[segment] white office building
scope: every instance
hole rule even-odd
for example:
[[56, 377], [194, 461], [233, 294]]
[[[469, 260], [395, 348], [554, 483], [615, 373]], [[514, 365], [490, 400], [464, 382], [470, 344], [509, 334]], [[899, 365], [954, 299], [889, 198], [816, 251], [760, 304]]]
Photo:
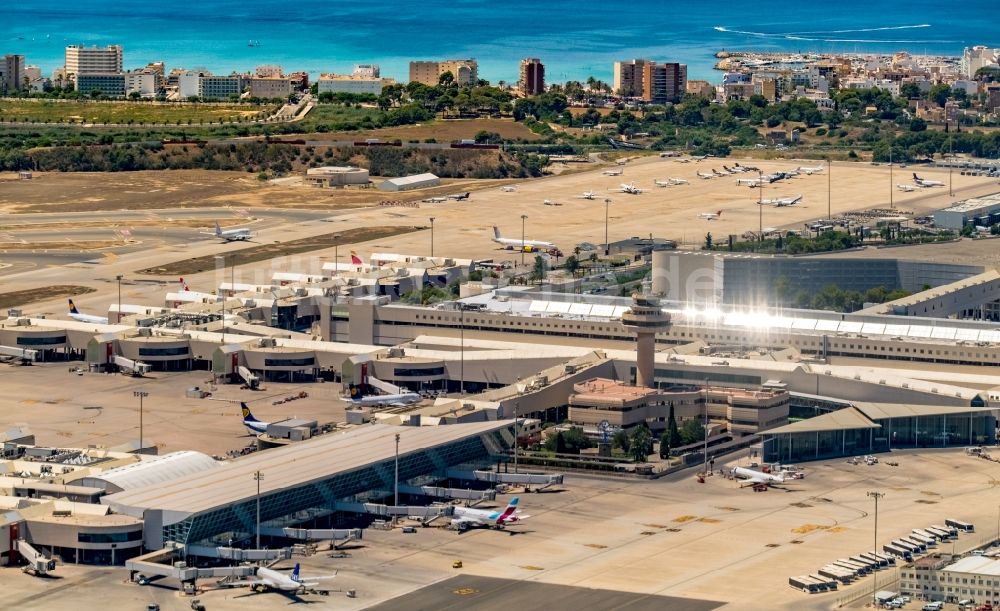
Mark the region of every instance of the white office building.
[[383, 78], [353, 75], [323, 74], [318, 81], [318, 93], [336, 93], [369, 94], [380, 95], [385, 84]]

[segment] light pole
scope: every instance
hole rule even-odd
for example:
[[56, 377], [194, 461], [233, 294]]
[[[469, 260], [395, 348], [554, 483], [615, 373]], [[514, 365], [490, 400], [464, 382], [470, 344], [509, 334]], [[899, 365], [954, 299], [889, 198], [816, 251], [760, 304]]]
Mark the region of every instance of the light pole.
[[[878, 500], [886, 495], [885, 494], [877, 491], [870, 491], [866, 493], [869, 498], [873, 498], [875, 502], [874, 525], [874, 549], [878, 549], [877, 541], [878, 541], [877, 533], [878, 521]], [[877, 607], [876, 596], [877, 588], [876, 584], [877, 580], [877, 572], [873, 576], [873, 585], [872, 604], [873, 608]]]
[[[953, 140], [949, 132], [949, 196], [953, 196], [952, 176], [953, 164]], [[947, 128], [947, 122], [946, 125]]]
[[464, 305], [460, 303], [460, 379], [460, 395], [464, 397], [464, 315], [465, 309]]
[[605, 204], [605, 247], [604, 252], [605, 256], [609, 256], [609, 239], [608, 235], [609, 213], [609, 205], [612, 201], [608, 198], [605, 198], [604, 202]]
[[139, 398], [139, 444], [138, 453], [144, 453], [143, 448], [143, 399], [150, 394], [145, 391], [134, 391], [133, 396]]
[[522, 222], [521, 249], [521, 266], [524, 266], [525, 240], [525, 220], [528, 218], [526, 214], [522, 214], [520, 218], [521, 218]]
[[254, 472], [253, 477], [256, 482], [257, 487], [256, 498], [256, 545], [255, 549], [261, 549], [260, 540], [260, 482], [262, 481], [263, 477], [262, 473], [258, 470]]
[[121, 307], [122, 303], [121, 298], [121, 282], [123, 278], [123, 275], [119, 274], [116, 277], [118, 293], [118, 300], [116, 318], [116, 323], [120, 323], [121, 319]]
[[518, 412], [519, 402], [514, 402], [514, 442], [513, 446], [514, 454], [514, 473], [518, 474], [518, 439], [519, 429]]
[[828, 213], [827, 218], [832, 220], [832, 158], [828, 157], [827, 159], [828, 185]]
[[758, 169], [759, 179], [758, 187], [759, 191], [759, 199], [758, 203], [759, 211], [759, 231], [758, 240], [761, 241], [763, 240], [762, 222], [763, 200], [764, 179], [763, 178], [763, 171]]
[[435, 217], [428, 217], [431, 225], [430, 240], [430, 256], [433, 257], [434, 255], [434, 225]]
[[333, 236], [335, 244], [335, 259], [334, 276], [337, 276], [339, 272], [339, 243], [341, 235], [338, 233]]
[[893, 171], [892, 152], [893, 140], [892, 133], [890, 130], [889, 153], [889, 159], [890, 181], [890, 209], [894, 209], [894, 201], [893, 178]]
[[398, 492], [399, 472], [399, 453], [400, 433], [395, 433], [395, 465], [394, 488], [394, 506], [399, 506]]
[[[222, 324], [222, 344], [225, 345], [226, 315], [226, 305], [227, 299], [223, 295], [222, 310], [223, 315]], [[216, 255], [215, 257], [216, 261], [220, 263], [223, 268], [223, 273], [225, 266], [225, 255]], [[229, 289], [232, 290], [232, 285]]]

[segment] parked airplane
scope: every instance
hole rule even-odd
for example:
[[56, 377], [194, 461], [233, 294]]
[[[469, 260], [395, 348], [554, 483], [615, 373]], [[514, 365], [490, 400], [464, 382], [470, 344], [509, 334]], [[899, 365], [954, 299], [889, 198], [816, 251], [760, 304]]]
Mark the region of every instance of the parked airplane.
[[703, 179], [712, 179], [716, 177], [715, 173], [705, 172], [704, 173], [699, 171], [700, 172], [696, 172], [697, 176], [698, 176]]
[[449, 199], [446, 197], [433, 197], [420, 200], [425, 203], [442, 203], [447, 201]]
[[555, 202], [551, 200], [547, 199], [543, 200], [543, 205], [550, 206], [562, 206], [563, 204]]
[[590, 190], [591, 191], [587, 191], [583, 192], [580, 196], [576, 196], [579, 198], [591, 200], [595, 199], [596, 195], [594, 191]]
[[760, 186], [762, 182], [767, 182], [767, 180], [759, 177], [757, 178], [743, 178], [736, 181], [737, 186], [747, 186], [751, 188], [755, 188]]
[[712, 172], [715, 176], [719, 177], [723, 177], [728, 175], [728, 172], [721, 172], [717, 170], [714, 168], [712, 168]]
[[907, 192], [912, 192], [916, 190], [921, 187], [915, 185], [897, 184], [897, 188], [902, 191]]
[[504, 186], [500, 189], [504, 192], [515, 192], [517, 189], [517, 187], [513, 185], [507, 185], [509, 186]]
[[706, 220], [716, 220], [720, 218], [722, 213], [721, 209], [714, 212], [710, 212], [700, 213], [697, 217]]
[[785, 474], [783, 473], [777, 475], [765, 473], [761, 471], [740, 467], [734, 467], [730, 473], [735, 477], [744, 480], [741, 487], [760, 484], [770, 486], [785, 483]]
[[760, 172], [759, 168], [752, 166], [748, 166], [742, 165], [738, 162], [734, 162], [734, 169], [743, 172]]
[[605, 170], [601, 173], [604, 175], [611, 176], [619, 176], [623, 175], [624, 169], [619, 167], [618, 169], [613, 169]]
[[796, 171], [803, 173], [807, 175], [811, 175], [815, 173], [819, 173], [823, 171], [825, 167], [821, 165], [813, 167], [802, 166], [798, 167]]
[[514, 249], [519, 250], [523, 247], [526, 252], [531, 252], [535, 250], [544, 250], [555, 249], [556, 245], [550, 242], [535, 240], [522, 240], [514, 238], [504, 238], [501, 234], [497, 226], [494, 225], [493, 228], [495, 236], [492, 241], [501, 245], [508, 249]]
[[392, 394], [374, 395], [366, 395], [362, 385], [349, 385], [350, 395], [345, 398], [355, 405], [366, 406], [399, 406], [410, 405], [414, 403], [419, 402], [422, 398], [419, 394], [410, 392], [401, 392]]
[[215, 231], [210, 233], [206, 232], [202, 233], [206, 235], [211, 235], [217, 238], [223, 239], [227, 242], [234, 241], [243, 241], [250, 240], [252, 236], [251, 231], [247, 228], [237, 228], [223, 231], [217, 221], [215, 223]]
[[77, 309], [72, 299], [68, 299], [69, 310], [68, 314], [73, 319], [82, 322], [94, 324], [108, 324], [108, 318], [94, 315], [83, 314]]
[[502, 512], [456, 506], [451, 523], [451, 528], [462, 531], [472, 528], [481, 527], [501, 529], [510, 524], [514, 524], [531, 517], [517, 513], [518, 497], [513, 497]]
[[634, 183], [621, 183], [618, 189], [609, 189], [609, 191], [614, 191], [628, 194], [637, 195], [643, 193], [645, 190], [637, 187]]
[[941, 181], [930, 180], [921, 178], [915, 173], [912, 174], [915, 185], [922, 187], [941, 187], [945, 186], [945, 183]]
[[458, 201], [470, 199], [469, 198], [471, 194], [470, 192], [463, 192], [463, 193], [448, 195], [447, 199]]
[[301, 576], [298, 562], [290, 575], [286, 575], [276, 570], [265, 567], [258, 568], [254, 578], [233, 582], [229, 585], [238, 586], [249, 586], [254, 590], [266, 591], [270, 590], [277, 592], [298, 594], [315, 588], [323, 580], [333, 579], [337, 575], [330, 575], [305, 578]]
[[693, 155], [690, 158], [695, 161], [698, 162], [705, 160], [708, 156], [708, 155], [699, 156]]
[[804, 196], [800, 195], [795, 197], [778, 198], [772, 199], [763, 199], [760, 203], [764, 205], [771, 205], [777, 207], [793, 206], [801, 202]]
[[252, 433], [265, 433], [270, 423], [266, 422], [260, 421], [254, 417], [249, 408], [245, 402], [240, 402], [243, 419], [241, 423]]

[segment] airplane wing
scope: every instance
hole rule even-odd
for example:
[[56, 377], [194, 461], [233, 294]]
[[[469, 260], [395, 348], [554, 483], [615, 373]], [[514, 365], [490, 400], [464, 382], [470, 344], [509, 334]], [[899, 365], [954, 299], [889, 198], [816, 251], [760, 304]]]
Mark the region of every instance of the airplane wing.
[[224, 583], [227, 587], [250, 587], [267, 583], [260, 579], [252, 579], [250, 580], [242, 580]]

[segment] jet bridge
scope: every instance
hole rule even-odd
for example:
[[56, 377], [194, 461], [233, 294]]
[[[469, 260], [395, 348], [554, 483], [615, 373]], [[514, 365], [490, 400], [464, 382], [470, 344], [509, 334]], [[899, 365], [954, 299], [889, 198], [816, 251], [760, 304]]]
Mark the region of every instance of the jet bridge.
[[45, 576], [56, 569], [56, 562], [48, 556], [23, 539], [16, 540], [17, 551], [29, 564], [23, 568], [24, 572], [30, 572], [37, 576]]
[[261, 381], [251, 370], [242, 365], [237, 367], [237, 372], [239, 376], [251, 390], [257, 390]]
[[453, 515], [454, 507], [449, 505], [443, 506], [393, 506], [371, 503], [356, 503], [336, 502], [337, 511], [344, 511], [356, 513], [365, 513], [385, 517], [398, 517], [433, 518]]
[[[192, 584], [199, 578], [248, 577], [254, 575], [257, 566], [246, 566], [199, 568], [190, 566], [184, 562], [174, 562], [175, 553], [227, 558], [223, 553], [233, 548], [188, 548], [168, 542], [168, 547], [145, 554], [126, 561], [125, 566], [130, 573], [129, 581], [145, 586], [154, 580], [165, 577], [177, 578], [182, 584]], [[280, 549], [276, 550], [234, 550], [238, 552], [259, 552], [260, 559], [273, 559], [290, 557], [290, 550]]]
[[399, 485], [399, 492], [404, 494], [419, 495], [438, 498], [455, 499], [479, 502], [486, 501], [493, 501], [496, 497], [496, 491], [492, 489], [482, 491], [457, 488], [449, 488], [430, 486], [417, 486]]
[[129, 374], [135, 377], [141, 377], [151, 371], [151, 365], [147, 363], [133, 360], [123, 356], [115, 355], [112, 359], [113, 363], [118, 367], [121, 372]]
[[316, 529], [294, 528], [282, 528], [282, 536], [293, 539], [309, 541], [333, 541], [333, 548], [353, 540], [359, 540], [363, 538], [363, 529]]
[[495, 484], [499, 483], [526, 486], [538, 486], [535, 490], [541, 490], [554, 485], [562, 485], [564, 480], [564, 474], [537, 474], [515, 473], [502, 473], [491, 471], [462, 471], [449, 469], [447, 473], [448, 477], [456, 479], [483, 481]]
[[22, 363], [27, 364], [38, 361], [40, 352], [38, 350], [0, 345], [0, 355], [20, 359]]

